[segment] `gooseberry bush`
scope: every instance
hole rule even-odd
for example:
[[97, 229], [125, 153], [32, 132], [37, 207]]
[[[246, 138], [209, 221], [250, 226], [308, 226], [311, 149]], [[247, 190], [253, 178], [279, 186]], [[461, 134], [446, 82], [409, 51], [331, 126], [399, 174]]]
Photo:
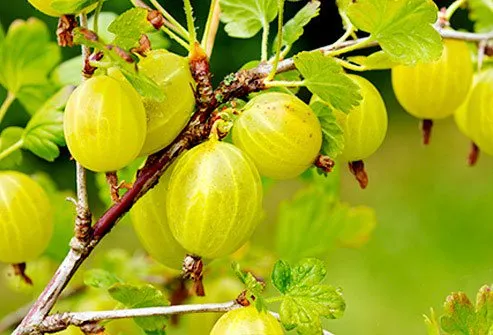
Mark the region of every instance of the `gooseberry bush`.
[[[5, 126], [0, 136], [0, 261], [12, 265], [11, 285], [39, 295], [29, 308], [0, 323], [0, 332], [16, 334], [265, 334], [330, 334], [330, 320], [342, 317], [346, 307], [342, 289], [329, 284], [324, 257], [337, 247], [359, 247], [368, 241], [377, 222], [374, 210], [365, 206], [351, 206], [339, 200], [338, 169], [347, 166], [361, 188], [368, 187], [372, 169], [363, 162], [380, 148], [388, 128], [387, 105], [376, 87], [360, 73], [373, 70], [391, 70], [393, 91], [404, 110], [421, 121], [425, 145], [430, 142], [433, 121], [454, 115], [458, 127], [473, 143], [468, 163], [475, 164], [480, 151], [493, 155], [493, 58], [493, 8], [487, 0], [457, 0], [445, 9], [428, 0], [341, 0], [336, 3], [346, 32], [331, 44], [312, 51], [291, 52], [307, 26], [328, 4], [318, 0], [210, 0], [210, 10], [204, 27], [195, 26], [192, 0], [183, 0], [185, 26], [156, 0], [131, 0], [123, 13], [104, 12], [107, 0], [27, 0], [38, 11], [60, 19], [55, 35], [40, 19], [16, 20], [5, 33], [0, 25], [0, 83], [9, 93], [0, 108], [0, 123], [16, 99], [31, 116], [24, 127]], [[429, 334], [491, 334], [493, 327], [491, 316], [492, 287], [485, 286], [479, 291], [475, 307], [463, 293], [454, 293], [447, 298], [441, 317], [433, 311], [424, 318]], [[210, 66], [217, 30], [222, 28], [232, 38], [249, 39], [261, 34], [258, 58], [247, 63], [213, 86], [213, 70]], [[264, 244], [251, 240], [252, 234], [269, 224], [263, 208], [264, 193], [280, 180], [298, 180], [299, 191], [281, 204], [277, 219]], [[76, 194], [60, 190], [47, 174], [29, 168], [25, 151], [47, 161], [74, 160]], [[145, 253], [132, 256], [120, 250], [100, 251], [99, 242], [129, 219]], [[449, 20], [459, 7], [467, 7], [474, 22], [474, 32], [453, 29]], [[89, 206], [86, 172], [94, 174], [104, 212]], [[61, 47], [81, 47], [81, 56], [61, 62]], [[284, 17], [286, 7], [301, 8], [291, 17]], [[80, 268], [90, 255], [94, 258], [90, 266]], [[181, 53], [170, 52], [170, 46], [181, 47]]]

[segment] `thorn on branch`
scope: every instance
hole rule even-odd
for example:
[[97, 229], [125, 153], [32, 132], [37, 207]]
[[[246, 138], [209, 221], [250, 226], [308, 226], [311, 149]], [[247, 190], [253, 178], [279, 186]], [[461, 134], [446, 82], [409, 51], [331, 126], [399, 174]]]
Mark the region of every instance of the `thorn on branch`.
[[329, 157], [325, 155], [319, 155], [316, 159], [315, 163], [314, 164], [317, 168], [321, 169], [324, 173], [325, 174], [327, 174], [331, 172], [335, 165], [335, 162]]
[[433, 125], [433, 121], [429, 119], [423, 119], [421, 122], [421, 126], [423, 143], [424, 145], [428, 145], [430, 142]]
[[471, 147], [470, 152], [468, 156], [468, 165], [472, 167], [473, 166], [476, 164], [479, 158], [480, 150], [476, 143], [472, 142], [471, 143]]
[[33, 281], [32, 280], [26, 273], [26, 263], [20, 263], [16, 264], [12, 264], [13, 272], [14, 270], [14, 275], [19, 277], [28, 285], [33, 285]]
[[183, 278], [188, 279], [192, 279], [193, 283], [193, 292], [198, 296], [205, 296], [205, 292], [202, 280], [203, 278], [203, 262], [201, 258], [197, 256], [187, 255], [184, 260], [182, 269], [183, 273]]
[[350, 172], [354, 175], [359, 184], [361, 188], [361, 189], [365, 189], [367, 187], [368, 183], [368, 176], [365, 170], [364, 163], [362, 160], [357, 161], [349, 162], [348, 164]]
[[58, 44], [62, 47], [67, 47], [65, 46], [73, 47], [73, 31], [78, 25], [78, 24], [74, 15], [64, 15], [59, 18], [57, 29], [56, 32]]

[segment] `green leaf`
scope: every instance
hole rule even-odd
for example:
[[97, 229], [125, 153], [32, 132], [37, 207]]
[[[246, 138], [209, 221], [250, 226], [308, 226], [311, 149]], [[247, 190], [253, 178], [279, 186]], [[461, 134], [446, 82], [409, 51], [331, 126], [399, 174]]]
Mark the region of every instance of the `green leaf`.
[[61, 59], [60, 49], [56, 44], [50, 41], [50, 33], [46, 25], [41, 21], [35, 18], [31, 18], [26, 21], [17, 20], [12, 23], [4, 40], [0, 48], [0, 84], [8, 90], [16, 95], [23, 86], [36, 85], [43, 85], [47, 84], [47, 75]]
[[165, 93], [153, 80], [141, 73], [136, 71], [125, 68], [120, 68], [123, 75], [137, 91], [141, 96], [158, 101], [162, 101], [165, 97]]
[[326, 275], [326, 270], [322, 261], [311, 258], [302, 260], [294, 266], [291, 266], [287, 263], [283, 261], [278, 261], [274, 267], [273, 280], [276, 287], [280, 286], [282, 295], [280, 310], [280, 319], [286, 329], [289, 330], [296, 329], [299, 334], [322, 334], [321, 317], [332, 319], [340, 318], [343, 314], [345, 309], [345, 302], [342, 296], [341, 290], [322, 283]]
[[[139, 308], [150, 307], [169, 306], [169, 303], [161, 291], [151, 285], [134, 285], [122, 283], [116, 283], [108, 289], [108, 291], [112, 298], [120, 302], [128, 308]], [[144, 317], [134, 318], [134, 321], [142, 328], [147, 331], [162, 330], [166, 323], [167, 317], [161, 316], [154, 317]]]
[[245, 0], [241, 1], [235, 0], [219, 0], [221, 11], [221, 21], [226, 24], [225, 30], [229, 36], [239, 38], [250, 38], [256, 35], [262, 28], [266, 26], [276, 18], [278, 9], [277, 4], [277, 0]]
[[319, 119], [322, 129], [323, 141], [322, 146], [321, 153], [330, 157], [334, 159], [341, 154], [344, 148], [344, 134], [342, 129], [337, 122], [336, 117], [334, 114], [332, 109], [326, 104], [320, 101], [311, 101], [310, 106]]
[[[282, 46], [291, 46], [302, 36], [304, 32], [304, 28], [311, 20], [319, 15], [321, 2], [317, 0], [309, 2], [291, 19], [285, 24], [283, 28], [282, 41]], [[277, 46], [277, 37], [272, 45]]]
[[17, 94], [17, 98], [19, 101], [30, 115], [34, 115], [52, 95], [56, 93], [56, 87], [51, 83], [47, 83], [40, 85], [31, 85], [23, 86]]
[[439, 326], [433, 308], [431, 311], [431, 317], [425, 316], [425, 322], [427, 326], [429, 335], [440, 335], [444, 334], [451, 335], [489, 335], [493, 334], [493, 286], [484, 285], [478, 292], [475, 305], [469, 300], [465, 293], [461, 292], [452, 293], [446, 298], [444, 306], [444, 314], [439, 319]]
[[316, 184], [311, 184], [299, 191], [292, 200], [283, 202], [279, 209], [276, 239], [276, 250], [280, 256], [289, 260], [295, 261], [305, 257], [326, 257], [329, 252], [338, 245], [355, 247], [365, 243], [376, 224], [376, 217], [372, 209], [365, 207], [357, 207], [353, 208], [346, 204], [339, 202], [335, 196]]
[[[0, 152], [2, 152], [16, 143], [20, 140], [23, 132], [23, 128], [17, 127], [9, 127], [4, 129], [0, 135]], [[22, 154], [21, 150], [16, 150], [6, 157], [0, 161], [0, 169], [5, 170], [14, 169], [19, 166], [22, 162]]]
[[89, 6], [96, 3], [101, 0], [56, 0], [51, 3], [52, 7], [56, 10], [63, 13], [70, 14], [78, 13], [85, 9]]
[[355, 106], [359, 104], [362, 98], [360, 94], [358, 85], [347, 76], [340, 65], [333, 59], [325, 56], [319, 51], [301, 52], [294, 57], [295, 65], [304, 78], [304, 82], [309, 90], [336, 109], [341, 111], [347, 113]]
[[52, 161], [59, 156], [59, 150], [58, 146], [64, 146], [65, 142], [63, 130], [63, 112], [61, 111], [73, 90], [73, 87], [64, 87], [49, 100], [45, 104], [42, 109], [33, 116], [27, 125], [22, 138], [24, 143], [23, 148], [27, 149], [45, 160]]
[[51, 74], [51, 80], [57, 84], [61, 86], [69, 85], [78, 86], [81, 82], [82, 56], [77, 56], [58, 65]]
[[474, 30], [477, 32], [489, 32], [493, 30], [493, 0], [469, 0], [467, 3], [470, 9], [469, 14], [470, 19], [474, 22]]
[[108, 289], [115, 284], [122, 282], [116, 275], [106, 270], [102, 269], [90, 269], [84, 273], [84, 284], [92, 287], [97, 288]]
[[433, 1], [427, 0], [358, 0], [350, 3], [347, 8], [347, 14], [351, 21], [357, 28], [371, 34], [369, 38], [377, 40], [382, 48], [393, 61], [406, 64], [413, 64], [417, 62], [429, 62], [439, 58], [442, 51], [441, 37], [433, 27], [436, 20], [438, 10]]
[[251, 273], [242, 271], [239, 264], [236, 262], [232, 262], [232, 268], [235, 274], [245, 286], [246, 292], [246, 296], [249, 300], [252, 295], [256, 298], [252, 301], [251, 301], [259, 312], [267, 311], [267, 305], [265, 300], [262, 295], [265, 288], [265, 283], [260, 281]]
[[391, 58], [386, 52], [382, 51], [378, 51], [368, 56], [356, 56], [348, 57], [348, 60], [359, 65], [364, 66], [366, 70], [380, 70], [389, 69], [398, 64], [394, 61]]
[[143, 8], [139, 7], [137, 8], [133, 8], [125, 12], [113, 21], [108, 28], [108, 31], [116, 35], [112, 43], [117, 45], [126, 50], [130, 50], [131, 48], [139, 46], [139, 40], [142, 35], [154, 31], [153, 27], [147, 19], [148, 11]]

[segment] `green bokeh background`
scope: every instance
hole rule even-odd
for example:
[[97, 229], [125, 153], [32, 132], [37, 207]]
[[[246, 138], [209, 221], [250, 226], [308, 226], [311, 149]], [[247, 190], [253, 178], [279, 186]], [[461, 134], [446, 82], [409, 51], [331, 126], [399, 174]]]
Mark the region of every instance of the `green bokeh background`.
[[[343, 287], [348, 307], [343, 319], [326, 322], [327, 329], [338, 335], [366, 334], [371, 335], [412, 335], [425, 333], [422, 315], [432, 307], [440, 311], [444, 298], [452, 291], [463, 290], [472, 298], [480, 286], [491, 283], [493, 276], [492, 258], [493, 218], [493, 159], [483, 154], [474, 169], [465, 165], [470, 142], [457, 130], [451, 118], [435, 123], [431, 146], [422, 147], [417, 121], [405, 113], [396, 101], [392, 91], [389, 71], [375, 71], [366, 75], [377, 87], [384, 97], [389, 115], [389, 130], [382, 148], [366, 162], [371, 184], [366, 190], [360, 190], [344, 166], [342, 176], [342, 199], [354, 205], [364, 204], [375, 208], [378, 219], [378, 225], [369, 243], [360, 249], [338, 249], [328, 257], [329, 282]], [[248, 61], [259, 57], [259, 37], [247, 41], [230, 39], [224, 33], [221, 26], [212, 61], [216, 81]], [[324, 3], [323, 13], [306, 32], [306, 38], [296, 46], [300, 49], [310, 49], [334, 41], [342, 31], [334, 3]], [[62, 189], [72, 189], [74, 178], [72, 165], [65, 151], [60, 159], [50, 165], [28, 156], [25, 162], [26, 168], [47, 170]], [[34, 11], [25, 0], [0, 2], [0, 20], [5, 29], [14, 19], [35, 16], [43, 19], [55, 32], [56, 20]], [[131, 251], [139, 248], [130, 226], [123, 224], [116, 228], [102, 244], [102, 248], [125, 246]], [[0, 317], [34, 298], [13, 292], [7, 288], [2, 276], [0, 283]], [[27, 116], [16, 102], [1, 127], [25, 123]], [[198, 27], [204, 22], [208, 6], [207, 1], [195, 1]], [[126, 0], [109, 0], [104, 9], [120, 12], [130, 5]], [[182, 22], [181, 1], [162, 1]], [[91, 204], [97, 211], [103, 209], [90, 176]], [[285, 183], [266, 196], [270, 199], [278, 199], [293, 184]], [[466, 13], [461, 11], [453, 23], [457, 26], [470, 28]], [[69, 58], [78, 53], [77, 48], [63, 50], [64, 57]], [[302, 4], [289, 3], [290, 13]], [[0, 101], [6, 93], [0, 89]], [[447, 4], [439, 1], [439, 6]]]

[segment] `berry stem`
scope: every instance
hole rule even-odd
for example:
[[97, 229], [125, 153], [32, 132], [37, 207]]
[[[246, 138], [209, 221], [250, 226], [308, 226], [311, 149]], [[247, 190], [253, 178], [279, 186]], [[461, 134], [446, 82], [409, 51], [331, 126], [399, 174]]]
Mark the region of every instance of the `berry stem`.
[[280, 60], [283, 42], [283, 24], [284, 4], [284, 0], [278, 0], [278, 28], [277, 39], [276, 52], [274, 58], [272, 69], [266, 79], [267, 81], [271, 81], [275, 77], [277, 68], [278, 65]]
[[209, 59], [211, 56], [215, 41], [216, 35], [218, 30], [220, 18], [220, 11], [219, 0], [212, 0], [211, 3], [205, 28], [201, 44], [207, 55]]
[[262, 35], [261, 54], [261, 61], [265, 63], [268, 59], [268, 48], [269, 28], [269, 23], [265, 17], [262, 20], [262, 24], [263, 28]]
[[423, 119], [421, 122], [421, 126], [423, 143], [424, 145], [428, 145], [430, 143], [432, 130], [433, 125], [433, 121], [428, 119]]
[[458, 9], [465, 4], [467, 0], [456, 0], [448, 7], [445, 13], [445, 18], [447, 21], [448, 22], [456, 11]]
[[24, 141], [21, 139], [19, 140], [4, 150], [5, 151], [0, 152], [0, 161], [1, 161], [17, 150], [21, 149], [24, 144]]
[[13, 92], [8, 91], [7, 95], [5, 99], [0, 107], [0, 123], [2, 122], [5, 115], [9, 108], [15, 100], [16, 98], [15, 94], [11, 93]]

